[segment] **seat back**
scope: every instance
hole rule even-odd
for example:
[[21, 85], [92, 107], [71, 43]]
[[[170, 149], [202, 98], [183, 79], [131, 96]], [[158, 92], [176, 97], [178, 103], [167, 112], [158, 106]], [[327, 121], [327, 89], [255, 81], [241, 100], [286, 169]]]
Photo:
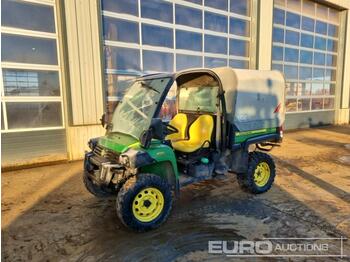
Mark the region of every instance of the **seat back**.
[[[203, 145], [203, 147], [208, 147], [211, 142], [212, 133], [214, 125], [213, 117], [209, 115], [201, 115], [195, 120], [189, 128], [189, 139], [191, 142], [195, 142], [197, 144]], [[209, 143], [204, 142], [209, 141]]]
[[186, 135], [187, 121], [187, 115], [182, 113], [179, 113], [174, 116], [174, 118], [168, 123], [178, 129], [178, 132], [173, 134], [168, 135], [166, 136], [166, 140], [180, 140], [185, 139]]

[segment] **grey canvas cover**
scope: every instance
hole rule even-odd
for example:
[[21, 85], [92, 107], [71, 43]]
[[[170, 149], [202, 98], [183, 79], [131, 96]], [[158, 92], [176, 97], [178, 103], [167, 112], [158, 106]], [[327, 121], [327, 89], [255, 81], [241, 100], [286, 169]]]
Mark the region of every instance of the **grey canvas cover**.
[[[211, 69], [200, 68], [196, 69], [189, 69], [181, 71], [176, 74], [177, 77], [189, 74], [198, 73], [215, 75], [221, 83], [225, 93], [225, 97], [227, 116], [228, 121], [234, 124], [240, 132], [269, 128], [274, 128], [283, 125], [285, 118], [285, 80], [283, 74], [278, 71], [260, 70], [235, 69], [228, 67], [220, 67]], [[201, 85], [206, 85], [206, 81], [202, 81]], [[202, 78], [196, 78], [198, 82]], [[187, 87], [185, 84], [180, 87]], [[197, 102], [193, 99], [193, 103]]]
[[237, 127], [239, 131], [247, 131], [268, 128], [280, 127], [284, 123], [285, 117], [285, 80], [283, 74], [277, 71], [235, 69], [227, 67], [213, 68], [212, 70], [218, 77], [222, 84], [225, 94], [225, 98], [227, 114], [227, 119]]

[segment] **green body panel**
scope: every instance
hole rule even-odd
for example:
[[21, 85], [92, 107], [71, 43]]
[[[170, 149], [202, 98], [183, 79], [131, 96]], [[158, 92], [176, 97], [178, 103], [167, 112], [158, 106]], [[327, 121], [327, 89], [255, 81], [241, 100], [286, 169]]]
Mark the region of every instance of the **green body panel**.
[[173, 182], [170, 184], [175, 184], [178, 179], [178, 174], [175, 174], [174, 168], [172, 166], [171, 162], [167, 161], [163, 162], [159, 162], [140, 168], [140, 173], [150, 173], [155, 174], [163, 178], [168, 181], [169, 181]]
[[164, 168], [167, 168], [172, 167], [172, 172], [174, 176], [175, 174], [176, 179], [178, 179], [178, 174], [177, 163], [175, 155], [172, 149], [168, 146], [164, 144], [163, 144], [158, 140], [152, 140], [150, 147], [146, 149], [141, 147], [139, 143], [129, 146], [135, 150], [139, 150], [146, 151], [151, 157], [157, 161], [157, 163], [155, 163], [149, 166], [143, 167], [142, 170], [144, 172], [151, 172], [158, 175], [163, 176], [165, 172], [166, 173], [170, 170], [164, 170]]
[[138, 144], [138, 140], [128, 135], [120, 133], [111, 133], [104, 136], [99, 138], [99, 139], [98, 143], [102, 146], [118, 153], [122, 153], [124, 152], [134, 144]]
[[276, 133], [277, 129], [275, 128], [266, 128], [264, 129], [254, 130], [242, 132], [235, 132], [235, 138], [234, 142], [235, 144], [244, 142], [248, 139], [254, 137], [256, 137], [262, 135]]
[[[115, 152], [119, 153], [123, 153], [130, 148], [141, 151], [146, 151], [151, 157], [157, 161], [157, 162], [145, 167], [140, 168], [142, 172], [147, 172], [156, 174], [162, 176], [166, 176], [171, 173], [178, 179], [178, 172], [176, 158], [174, 153], [172, 149], [168, 146], [163, 144], [158, 140], [152, 140], [151, 144], [149, 148], [142, 148], [138, 140], [129, 135], [118, 133], [113, 133], [99, 138], [99, 144], [104, 147]], [[168, 169], [171, 168], [171, 170]]]

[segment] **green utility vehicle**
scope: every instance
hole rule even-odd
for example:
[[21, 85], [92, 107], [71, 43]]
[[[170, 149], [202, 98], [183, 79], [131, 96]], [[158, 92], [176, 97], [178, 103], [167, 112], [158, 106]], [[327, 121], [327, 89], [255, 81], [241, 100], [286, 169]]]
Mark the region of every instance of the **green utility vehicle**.
[[[284, 101], [285, 80], [282, 74], [276, 71], [241, 70], [225, 67], [212, 69], [191, 69], [172, 74], [156, 74], [140, 77], [132, 83], [123, 99], [116, 108], [108, 124], [104, 115], [101, 120], [107, 131], [105, 136], [92, 139], [88, 143], [91, 150], [85, 154], [83, 181], [88, 191], [98, 197], [116, 196], [116, 208], [118, 216], [124, 225], [136, 231], [144, 231], [156, 228], [166, 220], [171, 210], [174, 196], [178, 196], [182, 187], [199, 181], [227, 175], [232, 172], [237, 174], [239, 186], [255, 194], [263, 193], [270, 189], [275, 177], [275, 165], [273, 159], [266, 153], [282, 141], [285, 112]], [[172, 113], [169, 106], [170, 102], [176, 110]]]

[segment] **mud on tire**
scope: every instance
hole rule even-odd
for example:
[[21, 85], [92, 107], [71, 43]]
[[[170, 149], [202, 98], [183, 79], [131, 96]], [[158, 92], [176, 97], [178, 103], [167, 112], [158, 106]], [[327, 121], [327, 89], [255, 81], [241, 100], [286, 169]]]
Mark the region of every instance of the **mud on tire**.
[[83, 181], [86, 188], [91, 194], [99, 198], [104, 198], [109, 197], [113, 195], [112, 193], [105, 190], [99, 187], [92, 182], [87, 173], [87, 171], [84, 171], [83, 176]]
[[[117, 214], [121, 222], [127, 227], [133, 230], [140, 232], [146, 231], [154, 229], [158, 227], [165, 222], [169, 215], [172, 208], [173, 199], [172, 196], [171, 188], [167, 181], [156, 175], [152, 174], [138, 174], [128, 179], [119, 192], [117, 196], [116, 203], [116, 208]], [[162, 193], [164, 200], [164, 205], [162, 210], [160, 214], [150, 222], [142, 222], [135, 217], [132, 206], [135, 198], [142, 190], [151, 187], [158, 189]]]
[[[243, 190], [249, 192], [256, 194], [267, 192], [271, 187], [274, 181], [276, 174], [275, 165], [273, 160], [271, 156], [265, 153], [256, 151], [249, 153], [248, 169], [247, 173], [243, 173], [237, 174], [237, 179], [238, 183]], [[270, 174], [265, 186], [260, 186], [255, 183], [254, 178], [255, 171], [258, 165], [263, 162], [267, 164], [270, 170]]]

